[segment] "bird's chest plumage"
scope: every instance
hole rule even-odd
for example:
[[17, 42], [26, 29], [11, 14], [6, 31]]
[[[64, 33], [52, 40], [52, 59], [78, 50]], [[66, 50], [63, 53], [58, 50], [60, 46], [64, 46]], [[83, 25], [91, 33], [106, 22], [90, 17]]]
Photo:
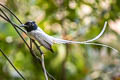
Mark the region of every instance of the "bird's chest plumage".
[[31, 38], [35, 40], [37, 40], [37, 36], [40, 34], [38, 34], [34, 31], [30, 31], [32, 32], [28, 32], [28, 36]]
[[38, 41], [41, 45], [48, 45], [46, 44], [52, 45], [53, 43], [49, 36], [42, 31], [38, 29], [39, 30], [34, 30], [30, 32], [28, 32], [28, 36], [33, 39]]
[[40, 42], [40, 39], [42, 39], [42, 36], [41, 35], [43, 34], [35, 30], [34, 31], [28, 32], [28, 36], [31, 38]]

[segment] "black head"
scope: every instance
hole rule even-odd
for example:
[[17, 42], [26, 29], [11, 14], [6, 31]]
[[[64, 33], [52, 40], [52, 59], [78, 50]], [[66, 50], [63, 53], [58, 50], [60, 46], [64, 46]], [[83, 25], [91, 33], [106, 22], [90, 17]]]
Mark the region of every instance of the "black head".
[[29, 21], [24, 24], [25, 25], [24, 28], [28, 31], [26, 32], [31, 32], [32, 30], [36, 30], [37, 29], [37, 25], [36, 25], [35, 21]]

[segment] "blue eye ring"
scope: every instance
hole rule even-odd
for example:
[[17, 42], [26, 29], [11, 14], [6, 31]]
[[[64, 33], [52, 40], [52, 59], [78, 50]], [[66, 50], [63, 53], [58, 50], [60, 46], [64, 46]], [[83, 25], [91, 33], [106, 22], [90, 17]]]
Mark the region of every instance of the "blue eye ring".
[[34, 23], [32, 23], [31, 26], [34, 26]]

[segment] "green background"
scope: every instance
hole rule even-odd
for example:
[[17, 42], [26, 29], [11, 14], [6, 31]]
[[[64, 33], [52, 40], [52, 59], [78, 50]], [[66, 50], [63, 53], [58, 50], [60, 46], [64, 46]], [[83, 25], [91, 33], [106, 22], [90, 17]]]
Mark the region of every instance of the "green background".
[[[69, 40], [79, 41], [83, 41], [91, 39], [99, 34], [103, 27], [105, 21], [108, 21], [107, 29], [102, 37], [94, 42], [99, 43], [106, 44], [111, 46], [119, 50], [120, 50], [120, 46], [119, 42], [120, 38], [119, 36], [120, 32], [120, 0], [0, 0], [0, 2], [7, 6], [7, 7], [15, 13], [20, 20], [24, 23], [31, 20], [36, 21], [37, 25], [41, 28], [48, 34], [52, 36]], [[56, 54], [53, 54], [49, 51], [42, 47], [41, 48], [45, 55], [45, 62], [46, 68], [50, 74], [52, 74], [56, 79], [57, 80], [120, 80], [120, 59], [119, 54], [112, 50], [111, 49], [99, 46], [91, 45], [69, 44], [71, 45], [60, 44], [56, 44], [52, 46], [55, 53]], [[44, 76], [40, 65], [33, 58], [28, 50], [28, 49], [15, 31], [13, 27], [7, 22], [0, 18], [0, 47], [6, 54], [14, 64], [18, 70], [22, 73], [27, 80], [44, 80]], [[23, 80], [19, 76], [4, 57], [0, 53], [0, 80]], [[12, 16], [8, 14], [12, 21], [14, 21], [17, 25], [18, 23]], [[29, 41], [27, 37], [22, 32], [22, 34], [29, 44]]]

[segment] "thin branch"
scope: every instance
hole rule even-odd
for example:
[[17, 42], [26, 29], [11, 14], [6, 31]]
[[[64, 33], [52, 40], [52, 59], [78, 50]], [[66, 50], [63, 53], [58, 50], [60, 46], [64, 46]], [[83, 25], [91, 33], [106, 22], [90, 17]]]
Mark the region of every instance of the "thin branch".
[[36, 47], [39, 51], [42, 56], [43, 53], [40, 49], [40, 48], [35, 41], [36, 40], [31, 39], [33, 43], [34, 43]]
[[[6, 16], [4, 17], [2, 15], [0, 15], [3, 19], [10, 23], [14, 28], [19, 35], [27, 46], [29, 48], [30, 52], [34, 58], [38, 60], [37, 61], [39, 61], [39, 63], [42, 65], [43, 71], [46, 77], [46, 73], [50, 77], [51, 80], [55, 80], [55, 78], [47, 72], [47, 70], [45, 69], [44, 65], [42, 65], [45, 62], [43, 61], [45, 59], [42, 57], [43, 58], [41, 62], [41, 59], [33, 51], [31, 47], [30, 48], [26, 41], [24, 39], [21, 35], [18, 30], [16, 29], [17, 27], [19, 29], [27, 35], [26, 32], [22, 29], [19, 26], [14, 23], [9, 19], [8, 16], [4, 13], [4, 11], [2, 11], [2, 9], [1, 9], [1, 12], [3, 13], [3, 15]], [[22, 22], [19, 20], [19, 18], [17, 18], [17, 16], [14, 15], [14, 13], [8, 9], [7, 7], [4, 6], [4, 5], [0, 4], [3, 7], [9, 11], [20, 22], [20, 24], [22, 24]], [[42, 51], [40, 50], [39, 46], [34, 42], [34, 44], [36, 45], [36, 47], [42, 55]], [[30, 44], [30, 46], [33, 44]], [[5, 17], [7, 17], [5, 18]], [[28, 37], [30, 37], [28, 36]], [[7, 19], [6, 18], [7, 18]], [[31, 40], [31, 39], [30, 39]]]
[[[16, 68], [6, 55], [4, 53], [1, 48], [0, 50], [3, 55], [8, 61], [15, 70], [23, 79], [24, 80], [26, 79], [22, 76], [22, 75]], [[7, 20], [4, 16], [0, 15], [4, 20], [9, 21], [7, 17]], [[1, 8], [0, 10], [2, 11]], [[4, 12], [3, 11], [3, 13], [4, 13]]]
[[49, 74], [47, 70], [46, 72], [48, 76], [51, 80], [56, 80], [50, 73]]
[[2, 17], [5, 21], [9, 21], [2, 15], [0, 15], [0, 17]]
[[[0, 10], [6, 18], [5, 18], [2, 15], [0, 15], [4, 19], [9, 22], [14, 28], [20, 37], [22, 38], [22, 40], [24, 41], [28, 48], [30, 48], [29, 45], [27, 43], [19, 32], [16, 27], [20, 27], [16, 25], [9, 19], [8, 16], [4, 13], [4, 11], [1, 9]], [[7, 18], [7, 19], [6, 19]], [[16, 27], [15, 26], [16, 26]], [[20, 29], [21, 30], [21, 29]], [[23, 30], [22, 31], [23, 31]]]
[[26, 80], [24, 77], [17, 69], [10, 60], [5, 54], [0, 47], [0, 51], [2, 54], [4, 56], [14, 69], [19, 75], [23, 80]]
[[[17, 16], [8, 8], [2, 4], [0, 2], [0, 5], [4, 8], [10, 12], [8, 13], [11, 13], [15, 18], [16, 19], [17, 19], [20, 24], [23, 24]], [[2, 10], [1, 8], [1, 10], [2, 12], [9, 21], [7, 22], [11, 22], [11, 21], [8, 17]], [[16, 27], [18, 28], [24, 32], [26, 35], [26, 32], [22, 29], [20, 27]], [[13, 22], [13, 24], [14, 24], [14, 23]]]
[[[4, 13], [4, 10], [3, 12], [1, 8], [1, 12], [2, 12], [4, 16], [0, 15], [0, 17], [1, 17], [8, 22], [13, 26], [15, 30], [22, 39], [24, 42], [26, 46], [27, 44], [27, 48], [28, 47], [30, 52], [35, 59], [42, 65], [43, 70], [46, 80], [48, 80], [47, 74], [52, 80], [55, 80], [54, 77], [49, 74], [45, 68], [44, 61], [44, 55], [40, 48], [39, 47], [35, 42], [34, 40], [33, 42], [34, 44], [39, 51], [41, 55], [41, 60], [40, 57], [37, 56], [32, 49], [32, 42], [30, 38], [30, 47], [28, 44], [22, 36], [18, 30], [18, 29], [25, 33], [27, 36], [26, 32], [17, 25], [10, 20], [8, 16]], [[97, 39], [102, 35], [105, 30], [107, 24], [106, 21], [104, 27], [102, 31], [99, 35], [94, 38], [90, 40], [84, 42], [89, 42], [93, 41]], [[21, 25], [22, 23], [16, 15], [10, 10], [6, 7], [0, 3], [0, 5], [10, 12], [19, 22]], [[113, 49], [113, 48], [106, 45], [99, 44], [93, 43], [85, 43], [88, 44], [96, 45], [108, 47]]]
[[30, 46], [31, 44], [30, 49], [31, 47], [30, 51], [32, 51], [32, 41], [36, 47], [39, 51], [41, 55], [41, 60], [40, 57], [39, 57], [33, 52], [31, 52], [33, 56], [33, 58], [34, 56], [36, 60], [41, 64], [43, 72], [44, 72], [45, 80], [48, 80], [48, 76], [51, 80], [57, 80], [50, 74], [49, 74], [45, 67], [44, 60], [44, 55], [40, 48], [35, 41], [30, 38]]
[[7, 15], [8, 14], [5, 14], [3, 10], [0, 8], [0, 10], [7, 19], [9, 22], [10, 20]]
[[35, 45], [36, 47], [39, 51], [41, 55], [41, 65], [44, 73], [45, 79], [46, 80], [48, 80], [48, 77], [47, 72], [45, 66], [44, 59], [44, 55], [42, 51], [41, 52], [40, 48], [34, 40], [31, 39], [29, 40], [32, 40], [32, 41]]
[[[13, 25], [19, 29], [27, 35], [26, 32], [27, 31], [25, 31], [16, 24], [12, 22], [13, 24]], [[4, 16], [0, 14], [0, 18], [1, 16], [5, 21], [9, 22], [10, 24], [11, 22], [10, 23], [9, 20], [4, 17]]]
[[44, 54], [41, 54], [41, 59], [43, 71], [44, 71], [45, 79], [48, 80], [47, 72], [45, 67], [44, 58]]
[[[50, 79], [53, 80], [57, 80], [49, 73], [48, 72], [45, 68], [44, 61], [44, 54], [41, 50], [40, 48], [35, 41], [31, 39], [31, 40], [39, 51], [41, 55], [41, 60], [38, 56], [38, 61], [39, 61], [42, 67], [42, 69], [45, 73], [44, 73], [46, 77], [46, 73], [47, 74]], [[42, 58], [42, 56], [43, 56], [43, 57]]]
[[16, 15], [9, 9], [1, 3], [0, 4], [0, 5], [10, 12], [20, 23], [21, 25], [22, 23]]
[[[51, 80], [57, 80], [50, 74], [49, 74], [45, 67], [44, 60], [44, 55], [40, 48], [37, 44], [33, 39], [30, 39], [30, 47], [32, 50], [32, 41], [36, 47], [39, 51], [41, 55], [42, 60], [41, 58], [40, 60], [40, 56], [39, 58], [36, 54], [34, 56], [38, 58], [36, 58], [41, 65], [42, 67], [42, 69], [44, 73], [46, 80], [47, 78], [47, 74], [48, 76]], [[42, 56], [43, 54], [43, 58]]]
[[[16, 27], [26, 34], [26, 32], [22, 29], [19, 26], [14, 23], [9, 18], [4, 12], [2, 9], [0, 9], [1, 11], [4, 14], [5, 17], [7, 17], [5, 18], [2, 16], [2, 18], [9, 22], [14, 28], [19, 35], [27, 46], [30, 49], [29, 45], [27, 43], [16, 28]], [[20, 22], [20, 24], [22, 24], [22, 22], [19, 20], [19, 18], [9, 9], [7, 7], [0, 3], [1, 6], [7, 10]], [[6, 18], [8, 18], [6, 19]], [[1, 16], [1, 15], [0, 15]]]

